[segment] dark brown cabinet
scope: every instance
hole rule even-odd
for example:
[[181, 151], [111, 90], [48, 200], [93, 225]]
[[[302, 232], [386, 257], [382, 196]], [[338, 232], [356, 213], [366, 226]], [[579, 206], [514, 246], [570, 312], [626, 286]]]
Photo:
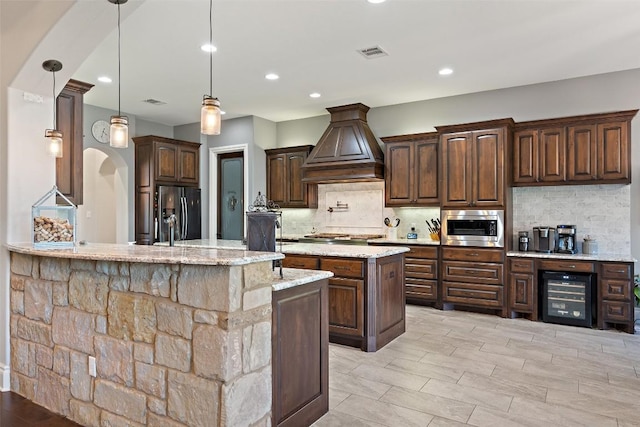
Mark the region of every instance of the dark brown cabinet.
[[469, 306], [499, 310], [501, 315], [505, 317], [507, 313], [505, 308], [504, 275], [504, 251], [492, 249], [462, 248], [442, 247], [442, 300], [444, 304]]
[[328, 297], [327, 279], [305, 284], [272, 293], [272, 371], [273, 375], [272, 390], [272, 425], [285, 427], [310, 425], [328, 411]]
[[634, 304], [633, 287], [634, 267], [632, 262], [591, 261], [568, 259], [534, 259], [523, 257], [514, 257], [509, 259], [509, 309], [512, 316], [520, 313], [531, 320], [538, 320], [540, 316], [539, 299], [539, 277], [542, 271], [577, 273], [594, 273], [597, 281], [591, 284], [596, 287], [595, 293], [596, 315], [597, 327], [601, 329], [616, 327], [628, 333], [634, 333]]
[[630, 165], [630, 122], [638, 110], [632, 110], [613, 113], [598, 114], [518, 123], [514, 135], [513, 164], [513, 186], [523, 186], [578, 184], [620, 183], [627, 184], [631, 182]]
[[190, 142], [155, 136], [142, 136], [133, 138], [135, 145], [135, 235], [137, 244], [152, 245], [155, 241], [155, 194], [158, 185], [173, 185], [199, 187], [199, 143]]
[[[56, 99], [57, 129], [63, 133], [63, 157], [56, 159], [56, 185], [61, 193], [76, 205], [83, 205], [83, 95], [91, 89], [94, 85], [71, 79], [68, 82]], [[58, 203], [67, 203], [59, 198]]]
[[607, 329], [612, 324], [621, 326], [625, 332], [634, 333], [634, 322], [633, 267], [633, 263], [622, 263], [609, 262], [600, 264], [600, 271], [598, 283], [598, 327], [602, 329]]
[[396, 136], [381, 138], [385, 145], [385, 206], [430, 206], [439, 205], [440, 201], [439, 192], [439, 142], [437, 132]]
[[510, 259], [509, 286], [508, 292], [509, 296], [509, 308], [512, 313], [518, 313], [525, 314], [532, 320], [537, 320], [538, 316], [538, 305], [537, 280], [535, 274], [535, 269], [534, 260], [526, 259], [514, 258], [516, 259]]
[[329, 279], [329, 338], [330, 342], [358, 347], [365, 351], [376, 351], [405, 331], [405, 300], [404, 255], [400, 254], [379, 258], [371, 258], [365, 259], [287, 254], [282, 265], [289, 268], [314, 268], [333, 272], [335, 276]]
[[506, 149], [509, 145], [511, 132], [510, 128], [513, 122], [510, 118], [496, 121], [452, 126], [440, 126], [436, 128], [441, 132], [442, 169], [441, 192], [442, 206], [446, 208], [487, 207], [505, 207], [505, 202], [507, 181], [505, 175]]
[[514, 131], [514, 143], [513, 183], [537, 183], [541, 182], [550, 183], [564, 182], [566, 178], [566, 164], [565, 160], [566, 146], [565, 128], [549, 128], [547, 129], [527, 129]]
[[287, 208], [317, 208], [317, 184], [307, 184], [302, 182], [302, 166], [313, 146], [312, 145], [286, 148], [265, 150], [267, 157], [267, 198], [282, 207]]

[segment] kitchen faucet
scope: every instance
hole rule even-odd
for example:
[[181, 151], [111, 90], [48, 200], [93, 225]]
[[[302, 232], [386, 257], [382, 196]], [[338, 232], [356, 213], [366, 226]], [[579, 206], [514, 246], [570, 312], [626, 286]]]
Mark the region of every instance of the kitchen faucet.
[[164, 222], [168, 224], [169, 228], [169, 246], [173, 247], [174, 245], [175, 238], [174, 233], [174, 228], [177, 221], [177, 218], [175, 214], [171, 214], [168, 218], [165, 218]]

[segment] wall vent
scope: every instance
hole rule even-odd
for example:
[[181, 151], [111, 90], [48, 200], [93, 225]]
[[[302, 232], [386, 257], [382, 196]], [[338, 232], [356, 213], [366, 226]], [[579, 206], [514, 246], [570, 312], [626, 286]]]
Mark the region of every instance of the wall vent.
[[389, 54], [385, 51], [379, 46], [373, 46], [375, 47], [371, 47], [358, 50], [358, 52], [366, 58], [371, 59], [386, 56]]
[[141, 101], [147, 103], [154, 105], [166, 105], [167, 103], [163, 101], [158, 100], [151, 98]]

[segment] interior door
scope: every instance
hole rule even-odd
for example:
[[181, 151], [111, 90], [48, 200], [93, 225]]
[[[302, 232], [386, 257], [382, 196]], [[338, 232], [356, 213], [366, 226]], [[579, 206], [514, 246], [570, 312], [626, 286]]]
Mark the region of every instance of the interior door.
[[227, 240], [242, 240], [244, 236], [244, 213], [245, 209], [244, 192], [244, 161], [242, 152], [221, 154], [218, 158], [219, 163], [218, 168], [219, 173], [218, 180], [218, 229], [217, 238]]

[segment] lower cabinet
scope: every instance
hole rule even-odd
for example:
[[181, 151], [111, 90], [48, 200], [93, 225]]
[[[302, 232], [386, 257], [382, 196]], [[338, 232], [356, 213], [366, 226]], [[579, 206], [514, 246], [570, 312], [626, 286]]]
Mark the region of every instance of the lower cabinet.
[[329, 298], [328, 281], [325, 279], [272, 293], [272, 370], [273, 380], [272, 425], [285, 427], [310, 425], [328, 411], [328, 304]]
[[504, 318], [507, 314], [504, 287], [504, 251], [495, 249], [462, 248], [442, 247], [442, 300], [445, 307], [458, 304], [467, 306], [498, 310]]
[[539, 290], [539, 277], [542, 271], [553, 271], [573, 273], [590, 273], [596, 275], [592, 286], [597, 286], [594, 292], [596, 319], [596, 326], [600, 329], [617, 328], [629, 333], [634, 333], [634, 307], [633, 284], [634, 269], [633, 263], [574, 260], [569, 258], [547, 259], [537, 259], [522, 257], [511, 257], [509, 261], [508, 309], [512, 316], [521, 315], [532, 320], [538, 320], [540, 316], [540, 306], [541, 290]]
[[601, 329], [607, 329], [611, 326], [619, 325], [626, 332], [634, 334], [634, 325], [633, 264], [629, 263], [610, 263], [600, 263], [598, 285], [598, 327]]
[[538, 320], [538, 306], [537, 279], [534, 274], [535, 270], [534, 260], [528, 259], [510, 259], [509, 287], [508, 291], [509, 297], [509, 306], [512, 316], [516, 313], [524, 314], [531, 320]]
[[437, 303], [438, 297], [438, 247], [413, 246], [409, 246], [410, 250], [405, 256], [405, 270], [406, 292], [406, 298], [408, 302], [433, 304]]
[[335, 277], [329, 280], [329, 288], [330, 304], [329, 311], [330, 327], [330, 332], [358, 337], [364, 337], [364, 280]]
[[[411, 250], [405, 254], [405, 294], [407, 303], [426, 305], [437, 305], [438, 301], [438, 269], [439, 245], [405, 245]], [[398, 246], [398, 243], [370, 243], [370, 245], [379, 246]]]
[[400, 254], [379, 258], [350, 258], [287, 254], [282, 265], [288, 268], [309, 268], [334, 272], [334, 277], [329, 279], [329, 302], [328, 317], [330, 342], [357, 347], [365, 351], [376, 351], [405, 331], [405, 294], [404, 255]]

